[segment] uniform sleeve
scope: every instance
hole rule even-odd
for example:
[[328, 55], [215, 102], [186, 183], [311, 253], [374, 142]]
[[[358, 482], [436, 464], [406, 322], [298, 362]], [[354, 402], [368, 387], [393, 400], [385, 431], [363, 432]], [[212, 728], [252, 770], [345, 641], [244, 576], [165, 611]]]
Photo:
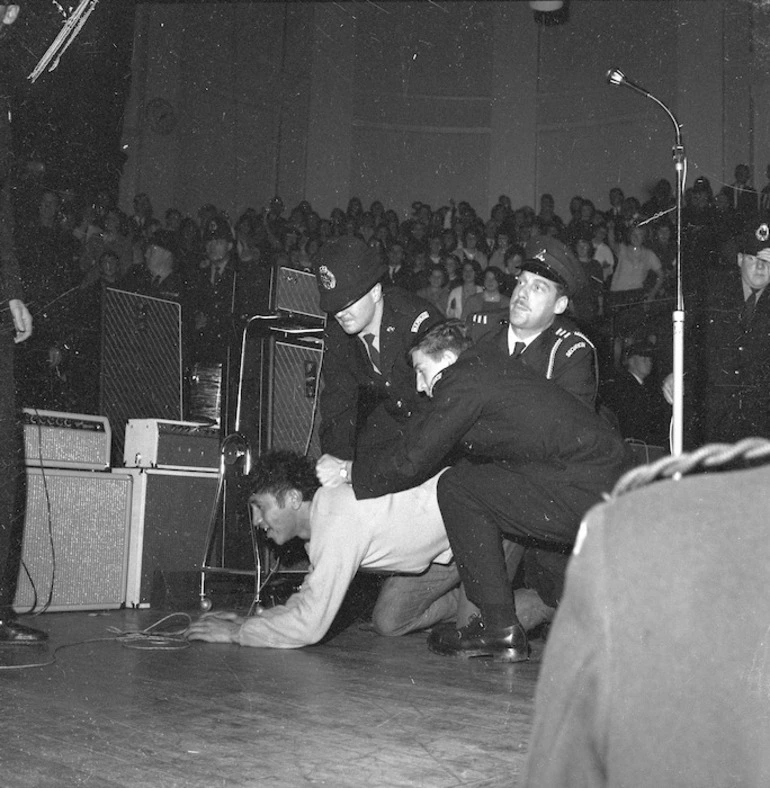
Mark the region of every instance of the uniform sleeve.
[[325, 337], [325, 349], [322, 367], [323, 387], [320, 396], [320, 423], [319, 432], [321, 451], [346, 460], [353, 460], [358, 409], [359, 383], [354, 373], [354, 360], [351, 356], [348, 339], [336, 323], [328, 325]]
[[583, 402], [592, 410], [596, 408], [597, 386], [597, 375], [595, 367], [595, 353], [593, 345], [584, 337], [579, 334], [573, 334], [562, 343], [559, 349], [555, 360], [552, 380], [565, 390]]
[[323, 488], [317, 493], [311, 522], [312, 536], [307, 548], [311, 567], [300, 589], [290, 597], [286, 604], [267, 609], [258, 616], [250, 617], [242, 626], [236, 640], [242, 646], [292, 649], [310, 645], [319, 641], [328, 631], [341, 605], [351, 581], [366, 556], [370, 537], [368, 529], [361, 528], [355, 517], [355, 498], [349, 485], [338, 488]]
[[456, 375], [453, 366], [444, 371], [442, 379], [436, 383], [433, 400], [425, 410], [408, 421], [395, 441], [380, 450], [357, 457], [353, 464], [352, 476], [353, 486], [357, 499], [364, 499], [404, 490], [415, 486], [437, 471], [444, 458], [462, 439], [478, 419], [482, 408], [483, 388], [468, 373], [472, 370], [464, 370], [463, 375]]
[[610, 643], [607, 608], [611, 601], [606, 585], [606, 558], [600, 533], [592, 534], [594, 522], [601, 518], [601, 510], [595, 509], [581, 528], [575, 553], [569, 564], [565, 593], [550, 631], [536, 690], [534, 723], [522, 787], [527, 788], [602, 788], [607, 785], [605, 770], [607, 747], [611, 674], [609, 652]]

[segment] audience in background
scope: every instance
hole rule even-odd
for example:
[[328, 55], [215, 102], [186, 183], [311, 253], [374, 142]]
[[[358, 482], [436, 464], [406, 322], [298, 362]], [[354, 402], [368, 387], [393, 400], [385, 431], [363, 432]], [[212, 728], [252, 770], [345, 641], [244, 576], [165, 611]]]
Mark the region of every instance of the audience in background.
[[[670, 340], [670, 312], [674, 305], [676, 248], [671, 183], [658, 180], [644, 202], [617, 186], [610, 190], [604, 213], [586, 195], [576, 195], [569, 203], [569, 224], [560, 217], [552, 194], [541, 194], [538, 213], [529, 205], [514, 207], [504, 194], [485, 217], [465, 199], [436, 207], [416, 200], [406, 220], [376, 199], [366, 211], [358, 195], [323, 217], [305, 200], [288, 210], [278, 195], [262, 209], [247, 207], [233, 224], [214, 204], [206, 203], [191, 217], [172, 205], [162, 213], [163, 223], [155, 218], [150, 194], [136, 194], [131, 217], [118, 210], [114, 197], [104, 192], [80, 201], [72, 188], [30, 190], [17, 200], [17, 240], [31, 309], [36, 313], [36, 337], [19, 355], [22, 400], [55, 410], [74, 405], [67, 374], [68, 354], [77, 353], [79, 296], [72, 289], [87, 291], [92, 304], [106, 284], [137, 289], [136, 274], [147, 271], [147, 249], [166, 249], [172, 258], [174, 293], [189, 316], [190, 330], [184, 333], [186, 367], [203, 357], [221, 359], [245, 316], [269, 311], [271, 271], [281, 265], [312, 271], [315, 254], [332, 238], [355, 236], [378, 249], [388, 267], [387, 281], [419, 294], [448, 316], [464, 318], [496, 310], [504, 311], [524, 261], [523, 247], [531, 237], [548, 236], [572, 243], [588, 277], [589, 287], [573, 297], [568, 311], [599, 350], [600, 384], [609, 391], [617, 380], [627, 375], [623, 349], [641, 341], [653, 343], [657, 356]], [[714, 195], [708, 180], [700, 176], [686, 195], [682, 225], [683, 275], [690, 318], [697, 329], [715, 272], [735, 269], [737, 236], [760, 197], [750, 184], [747, 167], [738, 166], [734, 183]], [[212, 222], [227, 236], [228, 252], [223, 271], [238, 278], [235, 299], [229, 285], [216, 284], [207, 243]], [[707, 399], [701, 391], [693, 399], [695, 406]], [[696, 377], [687, 382], [690, 389], [701, 384]]]

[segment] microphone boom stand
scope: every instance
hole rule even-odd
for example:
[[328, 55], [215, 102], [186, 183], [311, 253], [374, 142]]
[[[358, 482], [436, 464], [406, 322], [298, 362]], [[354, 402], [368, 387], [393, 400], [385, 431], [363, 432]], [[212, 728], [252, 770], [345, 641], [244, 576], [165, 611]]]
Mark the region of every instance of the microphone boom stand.
[[619, 69], [611, 69], [607, 74], [607, 82], [612, 85], [627, 87], [650, 99], [663, 109], [674, 125], [675, 133], [675, 143], [673, 149], [673, 157], [676, 174], [676, 260], [675, 264], [676, 284], [676, 302], [672, 317], [673, 339], [673, 403], [671, 439], [671, 452], [673, 456], [681, 455], [683, 448], [683, 404], [684, 382], [684, 324], [685, 314], [682, 281], [682, 208], [686, 163], [686, 157], [682, 138], [681, 125], [668, 107], [662, 101], [640, 86], [628, 80]]

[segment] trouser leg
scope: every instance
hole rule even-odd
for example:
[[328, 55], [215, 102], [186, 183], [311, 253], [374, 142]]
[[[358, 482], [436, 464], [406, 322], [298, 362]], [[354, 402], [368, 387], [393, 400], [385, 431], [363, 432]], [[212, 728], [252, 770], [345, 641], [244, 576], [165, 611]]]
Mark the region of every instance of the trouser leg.
[[396, 636], [428, 628], [438, 623], [456, 618], [459, 577], [456, 565], [431, 564], [427, 571], [420, 575], [401, 575], [390, 577], [384, 582], [372, 615], [372, 625], [379, 635]]
[[13, 344], [10, 338], [3, 337], [0, 343], [0, 620], [12, 613], [11, 607], [15, 596], [21, 556], [23, 517], [19, 510], [18, 496], [20, 491], [19, 478], [23, 448], [20, 423], [17, 415], [13, 368]]
[[[507, 576], [512, 583], [525, 551], [524, 546], [509, 539], [503, 539], [503, 550], [505, 557]], [[461, 584], [458, 591], [456, 626], [461, 628], [467, 625], [473, 616], [479, 614], [479, 609], [468, 598], [463, 585]], [[526, 630], [528, 626], [522, 618], [522, 624]], [[521, 616], [516, 603], [517, 615]]]
[[468, 598], [479, 607], [485, 624], [490, 627], [508, 627], [518, 622], [506, 570], [502, 542], [503, 532], [522, 540], [535, 540], [568, 546], [574, 541], [580, 517], [560, 503], [552, 493], [530, 478], [493, 464], [479, 465], [461, 462], [441, 475], [438, 486], [438, 501], [449, 539]]
[[502, 544], [502, 534], [485, 505], [463, 485], [453, 483], [449, 469], [438, 482], [438, 500], [462, 583], [469, 600], [479, 608], [484, 622], [491, 627], [505, 627], [513, 625], [517, 622], [514, 603], [510, 590]]

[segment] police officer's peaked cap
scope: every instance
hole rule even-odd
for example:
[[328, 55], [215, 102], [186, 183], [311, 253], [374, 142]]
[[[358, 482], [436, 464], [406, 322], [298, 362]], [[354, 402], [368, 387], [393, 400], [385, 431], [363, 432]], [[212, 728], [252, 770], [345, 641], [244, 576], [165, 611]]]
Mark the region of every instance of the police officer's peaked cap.
[[584, 284], [586, 280], [583, 268], [572, 251], [563, 243], [549, 236], [540, 236], [529, 241], [526, 246], [525, 251], [526, 258], [520, 267], [522, 271], [529, 271], [564, 286], [567, 296], [573, 296]]
[[204, 244], [212, 240], [226, 240], [232, 243], [233, 239], [232, 232], [228, 222], [223, 216], [215, 216], [208, 221], [203, 229], [202, 237]]
[[770, 226], [766, 223], [759, 224], [759, 226], [745, 232], [738, 238], [738, 247], [740, 252], [750, 255], [757, 255], [761, 250], [770, 249]]
[[387, 269], [377, 248], [370, 247], [360, 239], [352, 237], [343, 237], [325, 243], [315, 256], [315, 266], [318, 286], [320, 294], [320, 306], [327, 313], [336, 314], [358, 300], [380, 281]]

